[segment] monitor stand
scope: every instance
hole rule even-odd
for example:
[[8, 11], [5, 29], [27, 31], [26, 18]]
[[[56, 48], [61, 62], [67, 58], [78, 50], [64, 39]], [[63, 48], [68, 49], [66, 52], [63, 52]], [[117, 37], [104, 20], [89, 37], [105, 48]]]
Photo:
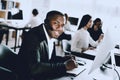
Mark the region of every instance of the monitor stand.
[[[119, 73], [117, 73], [116, 68], [115, 55], [114, 56], [115, 51], [113, 50], [112, 49], [110, 53], [111, 59], [111, 65], [110, 65], [107, 63], [103, 64], [100, 68], [103, 72], [104, 71], [107, 69], [111, 69], [113, 71], [111, 72], [113, 80], [117, 80], [117, 77], [119, 77]], [[117, 75], [116, 76], [116, 74], [117, 74]]]

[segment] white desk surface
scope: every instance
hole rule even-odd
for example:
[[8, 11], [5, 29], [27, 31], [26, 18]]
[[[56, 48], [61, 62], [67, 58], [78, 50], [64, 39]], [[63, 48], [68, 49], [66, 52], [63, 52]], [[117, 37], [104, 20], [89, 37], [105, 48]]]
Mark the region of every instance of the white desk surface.
[[[101, 71], [98, 67], [96, 70], [93, 71], [92, 73], [88, 74], [90, 69], [91, 69], [92, 63], [94, 62], [92, 60], [82, 59], [85, 60], [87, 64], [85, 66], [86, 67], [86, 70], [78, 76], [74, 78], [74, 80], [114, 80], [113, 78], [113, 75], [114, 73], [112, 72], [112, 69], [106, 69], [105, 71]], [[120, 67], [116, 67], [117, 71], [119, 72], [120, 75]], [[118, 76], [116, 76], [116, 73], [115, 73], [115, 77], [117, 78], [115, 80], [120, 80], [118, 79]], [[114, 72], [116, 72], [114, 71]]]
[[[88, 50], [83, 53], [89, 54], [95, 56], [97, 53], [98, 49], [93, 49], [95, 50]], [[118, 49], [114, 48], [115, 55], [120, 55], [120, 49]]]
[[88, 50], [83, 53], [89, 54], [95, 56], [97, 53], [96, 54], [97, 50], [98, 49], [93, 50]]

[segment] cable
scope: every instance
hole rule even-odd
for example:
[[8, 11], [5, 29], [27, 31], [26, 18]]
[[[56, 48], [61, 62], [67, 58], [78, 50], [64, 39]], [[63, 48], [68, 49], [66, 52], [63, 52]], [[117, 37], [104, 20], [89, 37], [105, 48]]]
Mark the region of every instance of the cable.
[[[112, 67], [108, 67], [107, 65], [103, 64], [102, 68], [101, 66], [102, 70], [106, 67], [107, 68], [112, 69]], [[119, 72], [115, 69], [114, 70], [116, 73], [119, 79], [120, 80], [120, 76]]]
[[107, 65], [103, 64], [103, 66], [107, 68], [112, 69], [112, 67], [108, 67]]
[[108, 67], [108, 69], [112, 69], [112, 67], [109, 67], [105, 64], [101, 64], [103, 65], [99, 68], [103, 71], [105, 71]]
[[120, 80], [120, 76], [119, 72], [115, 69], [114, 69], [118, 76], [119, 80]]

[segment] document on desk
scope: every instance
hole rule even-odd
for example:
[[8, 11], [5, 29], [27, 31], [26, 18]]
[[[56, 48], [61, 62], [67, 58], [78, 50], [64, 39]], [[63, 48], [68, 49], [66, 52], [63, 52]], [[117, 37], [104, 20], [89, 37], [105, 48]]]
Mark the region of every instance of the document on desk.
[[72, 70], [67, 71], [67, 73], [72, 75], [75, 76], [79, 75], [81, 73], [86, 70], [85, 66], [82, 66], [78, 65], [78, 67]]

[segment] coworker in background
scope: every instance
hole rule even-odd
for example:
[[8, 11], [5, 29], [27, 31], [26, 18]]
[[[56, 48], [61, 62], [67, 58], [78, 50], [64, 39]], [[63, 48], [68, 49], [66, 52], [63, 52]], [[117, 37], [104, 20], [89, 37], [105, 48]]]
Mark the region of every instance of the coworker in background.
[[70, 28], [71, 24], [70, 24], [68, 15], [65, 13], [64, 15], [65, 19], [65, 23], [63, 27], [64, 31], [57, 39], [58, 41], [58, 45], [59, 45], [61, 41], [65, 39], [66, 40], [71, 40], [71, 36], [72, 38], [71, 34], [68, 34], [64, 32], [67, 31], [72, 31]]
[[96, 18], [93, 22], [92, 28], [89, 28], [88, 31], [90, 34], [90, 35], [94, 41], [96, 41], [100, 38], [98, 37], [103, 37], [103, 33], [101, 27], [102, 29], [102, 23], [100, 18]]
[[38, 26], [33, 28], [27, 32], [27, 33], [23, 39], [23, 41], [20, 50], [18, 54], [20, 62], [20, 70], [19, 74], [22, 76], [19, 78], [24, 78], [20, 80], [26, 80], [30, 78], [34, 79], [35, 80], [46, 80], [46, 78], [54, 77], [60, 75], [65, 75], [67, 70], [71, 70], [77, 67], [77, 65], [74, 59], [70, 56], [60, 57], [56, 56], [55, 47], [53, 43], [54, 43], [54, 39], [59, 37], [62, 33], [63, 32], [64, 20], [64, 16], [61, 12], [57, 11], [51, 11], [47, 13], [46, 18], [44, 21], [44, 23]]
[[67, 13], [64, 14], [66, 21], [65, 20], [64, 30], [67, 31], [72, 31], [71, 26], [71, 22], [70, 24], [69, 18], [67, 14]]
[[[37, 26], [41, 24], [41, 23], [40, 19], [38, 15], [39, 13], [37, 9], [33, 9], [32, 12], [32, 16], [30, 20], [25, 26], [25, 27], [29, 27], [32, 28]], [[23, 31], [21, 38], [22, 36], [22, 39], [25, 35], [27, 31]]]
[[29, 27], [31, 27], [32, 28], [37, 26], [41, 24], [40, 21], [40, 19], [38, 15], [39, 13], [37, 9], [33, 9], [32, 12], [32, 17], [29, 22], [28, 22], [26, 26]]
[[78, 28], [78, 30], [74, 35], [72, 39], [71, 46], [71, 51], [77, 52], [81, 52], [80, 53], [85, 51], [89, 49], [95, 49], [93, 47], [89, 47], [89, 44], [95, 47], [98, 45], [98, 42], [99, 44], [102, 38], [101, 37], [95, 42], [90, 36], [89, 32], [86, 30], [89, 29], [91, 27], [92, 21], [91, 16], [89, 15], [84, 15], [81, 20], [80, 24]]

